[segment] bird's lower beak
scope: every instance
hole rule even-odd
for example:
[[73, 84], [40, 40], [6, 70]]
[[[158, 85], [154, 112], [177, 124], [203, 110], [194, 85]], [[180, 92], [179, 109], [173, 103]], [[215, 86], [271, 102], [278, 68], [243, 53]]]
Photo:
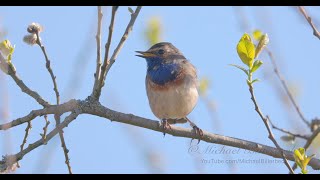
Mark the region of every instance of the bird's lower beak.
[[140, 51], [134, 51], [141, 54], [142, 55], [136, 55], [136, 56], [144, 58], [153, 57], [157, 56], [156, 55], [152, 53], [148, 52]]

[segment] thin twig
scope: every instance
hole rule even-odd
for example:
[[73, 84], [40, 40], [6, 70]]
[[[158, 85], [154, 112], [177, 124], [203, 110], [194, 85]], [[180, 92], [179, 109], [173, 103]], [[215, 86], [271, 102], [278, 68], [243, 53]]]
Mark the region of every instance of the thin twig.
[[[45, 48], [42, 44], [39, 36], [39, 32], [38, 31], [36, 32], [37, 38], [37, 43], [41, 49], [45, 57], [46, 63], [46, 67], [51, 77], [54, 87], [54, 89], [53, 89], [56, 95], [56, 104], [59, 105], [60, 103], [60, 97], [57, 85], [56, 78], [50, 65], [50, 61], [46, 52]], [[72, 171], [68, 155], [69, 150], [67, 149], [64, 138], [63, 130], [62, 129], [59, 131], [59, 135], [62, 146], [64, 153], [66, 161], [65, 162], [68, 168], [69, 173], [72, 174]], [[54, 116], [56, 123], [56, 127], [58, 127], [60, 123], [60, 118], [61, 114], [55, 114]]]
[[[133, 26], [138, 15], [142, 7], [140, 6], [138, 6], [135, 11], [135, 12], [131, 14], [131, 18], [121, 39], [119, 43], [113, 53], [110, 59], [106, 61], [107, 56], [105, 56], [105, 59], [106, 65], [103, 65], [101, 69], [101, 74], [100, 81], [95, 98], [98, 100], [100, 96], [103, 85], [104, 87], [105, 82], [105, 78], [116, 59], [129, 35], [133, 28]], [[104, 71], [104, 66], [106, 66], [105, 69]], [[106, 45], [107, 46], [108, 42]], [[106, 51], [107, 53], [107, 50]]]
[[72, 111], [76, 109], [78, 105], [78, 101], [73, 99], [65, 103], [58, 105], [51, 105], [43, 109], [33, 110], [27, 115], [23, 117], [18, 118], [7, 123], [1, 124], [0, 126], [0, 130], [6, 130], [11, 128], [28, 122], [36, 118], [36, 117], [51, 114], [63, 114], [63, 113]]
[[54, 89], [53, 89], [56, 95], [56, 104], [59, 105], [60, 103], [60, 97], [58, 89], [56, 80], [56, 76], [54, 74], [50, 64], [51, 64], [51, 63], [46, 52], [46, 50], [44, 46], [42, 44], [40, 40], [39, 33], [39, 32], [36, 33], [37, 37], [37, 43], [41, 49], [45, 57], [46, 63], [46, 67], [51, 77], [54, 87]]
[[12, 64], [10, 66], [9, 63], [4, 58], [3, 56], [0, 56], [0, 65], [8, 72], [4, 72], [7, 74], [14, 80], [16, 84], [20, 87], [21, 91], [32, 97], [34, 99], [41, 105], [44, 107], [46, 107], [50, 106], [50, 104], [40, 96], [37, 92], [32, 90], [27, 86], [24, 83], [19, 77], [17, 74], [16, 70]]
[[[304, 144], [304, 149], [307, 150], [310, 146], [314, 140], [320, 133], [320, 128], [317, 128], [312, 134], [308, 140], [307, 141], [305, 145]], [[294, 165], [293, 164], [292, 168], [294, 171], [297, 167], [297, 165], [295, 162]], [[290, 171], [289, 173], [291, 173]]]
[[108, 58], [109, 58], [109, 54], [112, 38], [114, 26], [115, 18], [118, 7], [117, 6], [113, 6], [112, 8], [111, 21], [110, 21], [108, 37], [107, 42], [105, 45], [105, 53], [103, 65], [101, 67], [101, 72], [99, 77], [99, 81], [94, 88], [93, 95], [94, 98], [99, 99], [101, 92], [102, 85], [104, 81], [104, 75], [107, 67], [109, 63], [110, 62]]
[[252, 84], [248, 84], [250, 93], [251, 95], [251, 100], [253, 101], [255, 108], [256, 112], [258, 113], [260, 117], [263, 121], [265, 126], [266, 127], [269, 134], [268, 138], [272, 141], [277, 148], [281, 154], [283, 161], [284, 159], [284, 164], [286, 165], [290, 172], [292, 172], [294, 175], [294, 172], [290, 166], [287, 159], [285, 154], [284, 154], [283, 150], [279, 145], [275, 139], [270, 127], [268, 123], [268, 116], [265, 117], [262, 113], [256, 101]]
[[[32, 121], [28, 121], [28, 124], [25, 130], [25, 134], [21, 145], [20, 146], [20, 150], [21, 152], [24, 148], [24, 146], [27, 142], [27, 139], [30, 131], [32, 127], [31, 122]], [[17, 162], [17, 166], [20, 167], [19, 162]]]
[[308, 22], [311, 27], [312, 27], [313, 31], [313, 35], [317, 37], [319, 40], [320, 38], [320, 33], [317, 29], [312, 21], [311, 17], [309, 16], [308, 15], [304, 8], [302, 6], [298, 6], [299, 11], [300, 11]]
[[[94, 75], [95, 79], [94, 85], [93, 88], [93, 92], [91, 93], [94, 93], [97, 86], [99, 82], [101, 66], [102, 62], [101, 61], [101, 33], [102, 19], [103, 15], [102, 11], [101, 6], [98, 6], [97, 14], [98, 20], [98, 24], [96, 38], [97, 54], [96, 71]], [[110, 27], [109, 29], [109, 34], [108, 41], [109, 43], [110, 31]], [[114, 21], [114, 15], [113, 17], [112, 15], [113, 19], [111, 21], [112, 24]], [[113, 28], [113, 24], [112, 25], [112, 30]]]
[[280, 73], [275, 60], [273, 55], [271, 51], [267, 48], [265, 48], [266, 51], [268, 55], [269, 56], [273, 66], [275, 74], [276, 74], [278, 78], [281, 83], [282, 86], [285, 90], [290, 100], [294, 107], [295, 107], [296, 111], [303, 122], [309, 127], [310, 127], [310, 123], [304, 116], [301, 110], [300, 109], [299, 105], [298, 105], [289, 89], [287, 84], [285, 80]]
[[50, 120], [49, 122], [47, 115], [44, 115], [45, 122], [45, 126], [43, 128], [43, 134], [39, 134], [42, 136], [43, 140], [46, 140], [48, 125], [50, 124]]
[[61, 143], [61, 146], [64, 152], [65, 160], [65, 164], [66, 164], [68, 168], [69, 174], [72, 174], [72, 169], [70, 163], [70, 159], [68, 155], [69, 150], [67, 148], [64, 137], [63, 132], [63, 130], [59, 128], [60, 121], [61, 114], [60, 116], [60, 114], [56, 114], [54, 115], [57, 122], [59, 122], [59, 123], [56, 124], [56, 126], [59, 130], [59, 135]]
[[295, 133], [293, 133], [288, 130], [281, 128], [278, 127], [274, 125], [272, 121], [271, 121], [269, 117], [269, 121], [273, 129], [275, 129], [279, 131], [290, 135], [294, 137], [295, 139], [296, 137], [301, 138], [307, 140], [310, 138], [309, 136]]
[[[71, 114], [67, 116], [63, 122], [61, 123], [47, 135], [47, 139], [45, 140], [42, 138], [32, 144], [29, 144], [28, 147], [18, 153], [13, 155], [5, 156], [6, 157], [10, 157], [5, 159], [13, 159], [16, 160], [9, 163], [12, 163], [8, 165], [8, 164], [5, 166], [9, 167], [13, 165], [18, 161], [22, 159], [24, 156], [40, 146], [45, 144], [50, 140], [56, 135], [60, 132], [60, 130], [67, 126], [70, 123], [75, 119], [76, 119], [79, 114], [78, 112], [72, 112]], [[1, 165], [7, 163], [7, 162], [0, 161], [0, 172], [4, 170], [2, 168], [1, 170]]]

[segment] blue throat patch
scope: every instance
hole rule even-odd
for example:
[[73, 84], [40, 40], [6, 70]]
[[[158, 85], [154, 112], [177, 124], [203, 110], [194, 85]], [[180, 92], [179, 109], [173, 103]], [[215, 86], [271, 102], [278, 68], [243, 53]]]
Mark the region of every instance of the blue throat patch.
[[153, 82], [159, 85], [163, 85], [168, 82], [173, 81], [177, 76], [180, 69], [180, 68], [179, 64], [175, 63], [167, 64], [162, 62], [164, 61], [160, 58], [146, 58], [148, 68], [147, 73], [147, 74]]

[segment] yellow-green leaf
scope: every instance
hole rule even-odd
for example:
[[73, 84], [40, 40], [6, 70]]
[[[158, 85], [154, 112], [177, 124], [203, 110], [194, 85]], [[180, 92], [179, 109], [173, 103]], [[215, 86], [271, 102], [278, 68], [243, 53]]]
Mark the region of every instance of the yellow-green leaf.
[[299, 153], [300, 151], [301, 156], [303, 156], [304, 158], [305, 154], [305, 149], [303, 148], [298, 148]]
[[258, 68], [259, 70], [259, 67], [264, 63], [262, 61], [258, 60], [256, 60], [256, 62], [255, 60], [251, 70], [252, 73], [256, 71]]
[[241, 37], [240, 41], [243, 40], [245, 40], [252, 41], [250, 35], [246, 33]]
[[306, 167], [307, 167], [307, 166], [310, 161], [315, 155], [315, 154], [312, 155], [306, 158], [303, 162], [303, 166]]
[[255, 47], [250, 38], [251, 37], [246, 34], [241, 38], [237, 46], [237, 52], [240, 58], [244, 64], [245, 64], [251, 69], [255, 55]]
[[262, 32], [261, 31], [257, 29], [257, 31], [256, 29], [253, 33], [253, 38], [257, 41], [259, 41], [262, 35]]
[[297, 159], [301, 161], [304, 159], [304, 158], [299, 149], [301, 148], [294, 150], [294, 155], [296, 158]]
[[0, 45], [0, 51], [4, 57], [5, 55], [6, 59], [10, 53], [11, 55], [14, 51], [14, 46], [12, 46], [9, 40], [5, 40], [1, 42]]

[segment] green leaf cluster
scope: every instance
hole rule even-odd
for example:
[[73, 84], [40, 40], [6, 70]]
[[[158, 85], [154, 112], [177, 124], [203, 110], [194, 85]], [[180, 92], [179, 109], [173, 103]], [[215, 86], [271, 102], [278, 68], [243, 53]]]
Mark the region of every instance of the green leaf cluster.
[[5, 40], [1, 42], [0, 45], [0, 51], [3, 56], [7, 59], [7, 62], [11, 62], [13, 51], [14, 53], [15, 46], [12, 46], [10, 41], [9, 40]]
[[261, 66], [264, 63], [260, 60], [257, 60], [256, 58], [263, 48], [268, 44], [269, 40], [267, 34], [262, 34], [262, 32], [257, 30], [253, 34], [254, 39], [259, 41], [258, 45], [256, 46], [253, 42], [249, 34], [245, 33], [241, 38], [238, 43], [236, 48], [238, 55], [241, 60], [247, 67], [248, 68], [245, 68], [241, 66], [233, 64], [229, 64], [243, 71], [248, 77], [247, 81], [249, 85], [260, 80], [256, 79], [252, 80], [252, 74], [258, 70]]
[[305, 153], [305, 149], [303, 148], [299, 148], [294, 150], [294, 157], [296, 164], [300, 167], [301, 171], [302, 174], [306, 174], [308, 173], [307, 166], [311, 159], [315, 156], [314, 154], [310, 156], [307, 156]]

